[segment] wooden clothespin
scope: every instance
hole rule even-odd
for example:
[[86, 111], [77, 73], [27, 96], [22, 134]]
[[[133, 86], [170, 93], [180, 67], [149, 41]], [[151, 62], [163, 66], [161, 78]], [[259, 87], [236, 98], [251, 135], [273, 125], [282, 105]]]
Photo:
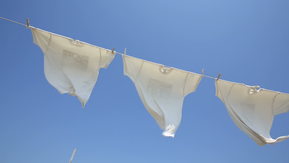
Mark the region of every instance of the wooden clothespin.
[[222, 75], [222, 74], [219, 73], [216, 79], [216, 81], [220, 79]]
[[29, 28], [30, 26], [30, 19], [28, 18], [26, 18], [26, 28]]
[[112, 54], [115, 54], [115, 48], [112, 48]]

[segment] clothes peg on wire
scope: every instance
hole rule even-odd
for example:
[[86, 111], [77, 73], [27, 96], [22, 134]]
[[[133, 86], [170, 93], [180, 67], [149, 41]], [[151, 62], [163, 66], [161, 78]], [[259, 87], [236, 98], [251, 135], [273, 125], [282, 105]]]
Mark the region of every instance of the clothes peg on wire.
[[202, 76], [206, 75], [205, 74], [205, 71], [203, 67], [201, 71], [202, 72]]
[[126, 55], [127, 49], [126, 47], [124, 50], [124, 55]]
[[216, 79], [216, 81], [220, 79], [222, 75], [222, 74], [219, 73]]
[[29, 28], [30, 26], [30, 19], [28, 18], [26, 18], [26, 28]]

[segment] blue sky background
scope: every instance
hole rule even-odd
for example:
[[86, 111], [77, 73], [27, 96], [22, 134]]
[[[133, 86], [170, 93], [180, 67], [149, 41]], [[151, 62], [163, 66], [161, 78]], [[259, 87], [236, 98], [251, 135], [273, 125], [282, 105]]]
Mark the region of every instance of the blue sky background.
[[[86, 108], [83, 110], [78, 100], [74, 97], [59, 94], [45, 79], [43, 71], [43, 55], [38, 47], [32, 43], [31, 32], [24, 27], [0, 20], [0, 75], [0, 163], [63, 163], [68, 161], [74, 147], [79, 148], [73, 163], [210, 163], [214, 162], [229, 163], [259, 162], [266, 163], [289, 163], [289, 140], [273, 145], [259, 146], [237, 128], [230, 118], [223, 104], [215, 95], [214, 80], [204, 78], [196, 92], [187, 96], [184, 103], [182, 123], [174, 139], [162, 137], [160, 130], [153, 119], [145, 109], [139, 98], [132, 82], [124, 76], [121, 57], [117, 56], [108, 69], [103, 69]], [[85, 0], [81, 1], [37, 0], [1, 0], [0, 5], [0, 16], [23, 22], [28, 16], [31, 20], [31, 25], [56, 33], [77, 39], [106, 48], [114, 48], [121, 53], [125, 47], [129, 55], [190, 71], [200, 72], [203, 67], [207, 74], [215, 77], [219, 73], [223, 74], [222, 79], [254, 85], [259, 85], [264, 88], [289, 93], [288, 63], [289, 59], [289, 0], [181, 0], [177, 1], [169, 0]], [[289, 134], [289, 114], [287, 113], [276, 117], [271, 133], [273, 137]]]

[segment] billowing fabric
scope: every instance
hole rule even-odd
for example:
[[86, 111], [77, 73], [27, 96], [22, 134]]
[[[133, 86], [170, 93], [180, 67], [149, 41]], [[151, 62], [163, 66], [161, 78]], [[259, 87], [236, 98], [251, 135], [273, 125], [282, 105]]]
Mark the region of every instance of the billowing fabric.
[[76, 40], [59, 35], [48, 32], [37, 28], [31, 27], [33, 38], [34, 43], [38, 45], [41, 49], [44, 54], [44, 67], [45, 75], [49, 83], [58, 90], [61, 94], [67, 93], [71, 95], [76, 96], [80, 101], [84, 107], [89, 98], [92, 91], [97, 80], [100, 68], [106, 68], [111, 63], [115, 56], [111, 50], [108, 50], [98, 47]]
[[163, 131], [164, 129], [163, 136], [174, 137], [176, 131], [181, 121], [182, 113], [182, 108], [184, 97], [190, 93], [195, 91], [202, 77], [202, 75], [164, 66], [159, 64], [124, 55], [123, 57], [124, 67], [124, 74], [130, 78], [134, 83], [140, 97], [147, 111], [151, 114], [158, 124]]
[[216, 96], [225, 104], [229, 114], [237, 126], [256, 142], [258, 145], [273, 144], [282, 141], [289, 138], [289, 136], [282, 136], [275, 139], [271, 138], [270, 132], [275, 114], [276, 115], [287, 112], [289, 111], [289, 94], [282, 93], [269, 90], [263, 89], [258, 86], [250, 86], [238, 83], [231, 82], [222, 80], [216, 80]]

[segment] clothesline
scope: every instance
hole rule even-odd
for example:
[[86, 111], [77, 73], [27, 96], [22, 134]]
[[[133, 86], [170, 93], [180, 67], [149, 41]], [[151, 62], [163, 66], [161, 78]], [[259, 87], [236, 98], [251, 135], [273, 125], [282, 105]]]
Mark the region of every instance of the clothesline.
[[[174, 137], [176, 131], [180, 124], [182, 115], [182, 105], [185, 97], [189, 94], [195, 92], [203, 76], [215, 80], [216, 95], [225, 105], [229, 114], [238, 127], [258, 144], [261, 145], [278, 143], [289, 138], [289, 135], [284, 136], [280, 136], [274, 139], [269, 135], [273, 121], [275, 116], [289, 111], [289, 94], [263, 89], [258, 86], [251, 86], [240, 83], [222, 80], [217, 80], [221, 77], [220, 73], [217, 78], [203, 74], [204, 70], [200, 74], [171, 67], [127, 55], [126, 48], [123, 53], [117, 52], [113, 49], [107, 49], [100, 47], [64, 36], [30, 26], [29, 19], [26, 20], [26, 25], [16, 21], [0, 17], [1, 19], [15, 23], [24, 26], [32, 31], [33, 39], [34, 43], [39, 47], [45, 55], [44, 62], [46, 77], [49, 83], [61, 93], [76, 96], [84, 107], [88, 100], [96, 83], [100, 69], [108, 67], [115, 57], [115, 54], [122, 55], [123, 59], [124, 75], [130, 78], [134, 84], [145, 107], [158, 124], [163, 131], [163, 136], [170, 137]], [[76, 153], [76, 148], [71, 155], [70, 163], [71, 163]], [[171, 69], [177, 69], [171, 75], [163, 76], [171, 71]]]
[[12, 20], [7, 18], [1, 17], [0, 18], [0, 19], [14, 23], [19, 24], [17, 25], [27, 26], [25, 24]]
[[[0, 18], [0, 19], [14, 23], [20, 25], [24, 26], [28, 28], [29, 28], [30, 24], [30, 20], [28, 19], [26, 19], [26, 24], [13, 20], [7, 18], [1, 17]], [[221, 76], [221, 74], [217, 74], [219, 75], [216, 77], [211, 76], [207, 75], [204, 72], [204, 68], [202, 71], [202, 76], [210, 79], [218, 80]], [[113, 50], [114, 53], [122, 56], [125, 55], [126, 55], [126, 49], [125, 47], [124, 53], [118, 52]], [[170, 67], [175, 69], [179, 69], [180, 68], [171, 67], [170, 65]], [[184, 70], [182, 70], [190, 73], [191, 73], [191, 72]], [[105, 49], [108, 50], [110, 49]]]

